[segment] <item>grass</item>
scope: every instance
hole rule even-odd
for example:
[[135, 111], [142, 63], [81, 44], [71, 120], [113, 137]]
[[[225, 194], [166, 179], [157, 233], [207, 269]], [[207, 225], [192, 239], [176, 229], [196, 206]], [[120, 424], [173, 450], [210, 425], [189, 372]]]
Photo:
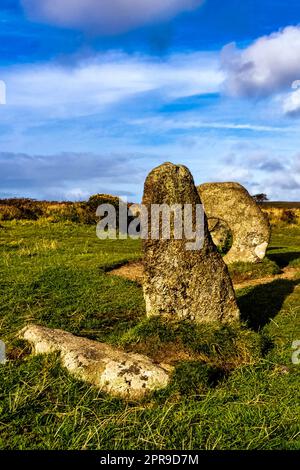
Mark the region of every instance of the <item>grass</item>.
[[300, 265], [299, 247], [300, 241], [300, 231], [299, 226], [293, 225], [291, 226], [280, 226], [273, 229], [272, 241], [268, 253], [268, 258], [276, 262], [280, 268], [288, 267], [299, 267]]
[[159, 318], [144, 319], [120, 338], [118, 344], [129, 351], [137, 351], [153, 358], [155, 362], [165, 362], [177, 364], [179, 360], [188, 361], [197, 361], [202, 365], [215, 366], [224, 376], [229, 371], [242, 364], [252, 364], [260, 356], [264, 349], [264, 338], [237, 324], [221, 326], [217, 324], [208, 324], [196, 325], [192, 322], [185, 321], [163, 320]]
[[277, 263], [266, 257], [262, 262], [255, 264], [247, 262], [236, 262], [229, 265], [229, 271], [232, 278], [236, 282], [241, 282], [253, 279], [256, 279], [275, 275], [280, 273], [281, 270]]
[[[195, 326], [185, 322], [162, 322], [158, 319], [146, 320], [142, 289], [136, 283], [106, 274], [107, 268], [140, 258], [140, 242], [135, 240], [101, 241], [97, 239], [94, 227], [67, 223], [52, 224], [42, 221], [3, 222], [0, 231], [0, 337], [7, 344], [9, 361], [0, 367], [0, 449], [287, 449], [300, 449], [300, 400], [299, 387], [300, 367], [291, 363], [292, 341], [300, 339], [300, 274], [291, 280], [281, 279], [239, 290], [237, 294], [242, 316], [242, 324], [223, 327], [217, 325]], [[74, 379], [62, 368], [56, 355], [30, 357], [27, 344], [16, 338], [16, 332], [28, 321], [64, 329], [76, 334], [118, 345], [128, 350], [136, 350], [147, 353], [157, 360], [168, 360], [176, 365], [172, 381], [167, 389], [153, 394], [140, 402], [129, 402], [108, 396]], [[240, 266], [241, 275], [247, 274], [248, 278], [261, 276], [283, 268], [300, 266], [300, 227], [282, 225], [274, 228], [267, 260], [260, 265]]]

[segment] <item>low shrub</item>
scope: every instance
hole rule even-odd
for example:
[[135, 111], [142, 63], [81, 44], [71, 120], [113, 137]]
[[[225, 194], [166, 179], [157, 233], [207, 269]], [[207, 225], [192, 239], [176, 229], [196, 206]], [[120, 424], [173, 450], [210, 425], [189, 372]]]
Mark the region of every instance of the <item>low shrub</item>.
[[281, 216], [281, 221], [284, 222], [288, 224], [296, 224], [297, 222], [297, 217], [294, 211], [290, 210], [284, 210]]
[[300, 224], [300, 208], [296, 207], [295, 208], [275, 207], [266, 207], [262, 208], [264, 214], [267, 216], [269, 221], [272, 226], [285, 225]]
[[0, 220], [3, 221], [18, 220], [22, 219], [22, 211], [18, 208], [14, 206], [6, 205], [2, 205], [1, 203], [0, 208]]
[[[4, 199], [0, 200], [0, 219], [5, 220], [20, 220], [24, 219], [31, 220], [37, 220], [43, 213], [40, 202], [27, 198], [12, 198], [8, 199]], [[11, 218], [4, 219], [3, 217], [9, 217], [10, 216]]]

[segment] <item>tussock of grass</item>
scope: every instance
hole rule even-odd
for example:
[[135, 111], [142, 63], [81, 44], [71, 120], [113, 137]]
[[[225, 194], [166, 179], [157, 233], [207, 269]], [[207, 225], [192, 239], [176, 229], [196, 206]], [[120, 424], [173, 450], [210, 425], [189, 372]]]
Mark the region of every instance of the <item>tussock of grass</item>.
[[21, 238], [21, 239], [9, 241], [8, 243], [0, 242], [0, 246], [4, 247], [9, 254], [14, 252], [19, 256], [35, 256], [41, 254], [47, 253], [49, 251], [53, 250], [57, 250], [58, 246], [57, 240], [41, 239], [32, 243], [29, 243], [25, 240]]
[[120, 338], [119, 344], [128, 350], [140, 352], [151, 357], [157, 362], [163, 362], [176, 364], [182, 360], [189, 360], [198, 361], [219, 367], [225, 370], [230, 370], [243, 364], [252, 364], [260, 358], [264, 347], [264, 339], [259, 335], [237, 324], [230, 324], [221, 326], [217, 324], [200, 324], [196, 325], [192, 322], [168, 320], [154, 317], [142, 321]]
[[256, 264], [245, 262], [236, 262], [229, 265], [229, 272], [232, 278], [236, 282], [242, 282], [248, 280], [261, 278], [279, 274], [281, 271], [279, 267], [276, 262], [266, 258], [261, 262]]
[[172, 376], [172, 380], [168, 388], [165, 392], [164, 395], [176, 393], [181, 396], [193, 396], [207, 393], [210, 389], [214, 388], [225, 379], [227, 371], [217, 366], [190, 360], [188, 361], [183, 361], [178, 364], [175, 369]]
[[35, 256], [52, 250], [56, 250], [58, 248], [58, 244], [56, 240], [48, 240], [42, 239], [32, 245], [26, 246], [22, 246], [18, 251], [18, 255], [21, 256]]

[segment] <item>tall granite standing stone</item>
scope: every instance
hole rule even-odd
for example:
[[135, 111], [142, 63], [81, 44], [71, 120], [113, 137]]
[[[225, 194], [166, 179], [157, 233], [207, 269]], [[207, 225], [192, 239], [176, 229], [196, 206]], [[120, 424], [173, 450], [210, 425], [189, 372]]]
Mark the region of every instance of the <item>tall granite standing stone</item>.
[[[151, 239], [151, 205], [156, 204], [166, 204], [170, 206], [174, 204], [191, 204], [194, 209], [201, 201], [192, 176], [188, 169], [184, 166], [166, 163], [152, 170], [146, 179], [144, 189], [143, 204], [148, 210], [148, 239], [143, 241], [144, 261], [144, 279], [143, 286], [147, 316], [164, 315], [179, 319], [188, 319], [197, 322], [229, 322], [239, 319], [239, 313], [231, 280], [226, 266], [216, 249], [208, 230], [206, 216], [204, 216], [204, 239], [202, 248], [197, 250], [187, 250], [187, 238], [175, 239], [171, 235], [170, 239]], [[171, 232], [175, 230], [173, 225]]]
[[[227, 182], [229, 183], [208, 183], [198, 186], [198, 191], [202, 201], [206, 215], [209, 221], [217, 219], [224, 222], [230, 228], [233, 240], [231, 248], [225, 256], [224, 261], [228, 264], [235, 262], [259, 262], [264, 258], [270, 238], [270, 227], [266, 217], [261, 210], [258, 205], [243, 186], [237, 183]], [[214, 230], [216, 239], [219, 238], [216, 230]]]

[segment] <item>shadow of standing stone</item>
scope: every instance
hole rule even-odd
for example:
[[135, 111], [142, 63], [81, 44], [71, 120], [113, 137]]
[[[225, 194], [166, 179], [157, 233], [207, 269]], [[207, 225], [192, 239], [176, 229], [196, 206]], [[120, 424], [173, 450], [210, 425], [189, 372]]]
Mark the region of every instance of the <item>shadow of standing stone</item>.
[[[144, 277], [143, 286], [147, 315], [166, 315], [181, 319], [187, 319], [199, 322], [229, 322], [239, 319], [239, 313], [231, 280], [226, 266], [216, 248], [209, 233], [206, 216], [204, 214], [204, 239], [202, 248], [195, 250], [187, 250], [186, 244], [189, 240], [184, 236], [180, 239], [174, 239], [174, 223], [171, 227], [171, 239], [162, 239], [161, 234], [158, 240], [151, 239], [151, 205], [156, 204], [166, 204], [170, 206], [177, 204], [191, 204], [195, 212], [196, 206], [201, 204], [200, 197], [194, 184], [193, 176], [185, 166], [166, 163], [152, 170], [145, 181], [143, 203], [148, 208], [148, 239], [143, 241], [144, 263]], [[193, 229], [195, 229], [195, 221], [193, 216]]]

